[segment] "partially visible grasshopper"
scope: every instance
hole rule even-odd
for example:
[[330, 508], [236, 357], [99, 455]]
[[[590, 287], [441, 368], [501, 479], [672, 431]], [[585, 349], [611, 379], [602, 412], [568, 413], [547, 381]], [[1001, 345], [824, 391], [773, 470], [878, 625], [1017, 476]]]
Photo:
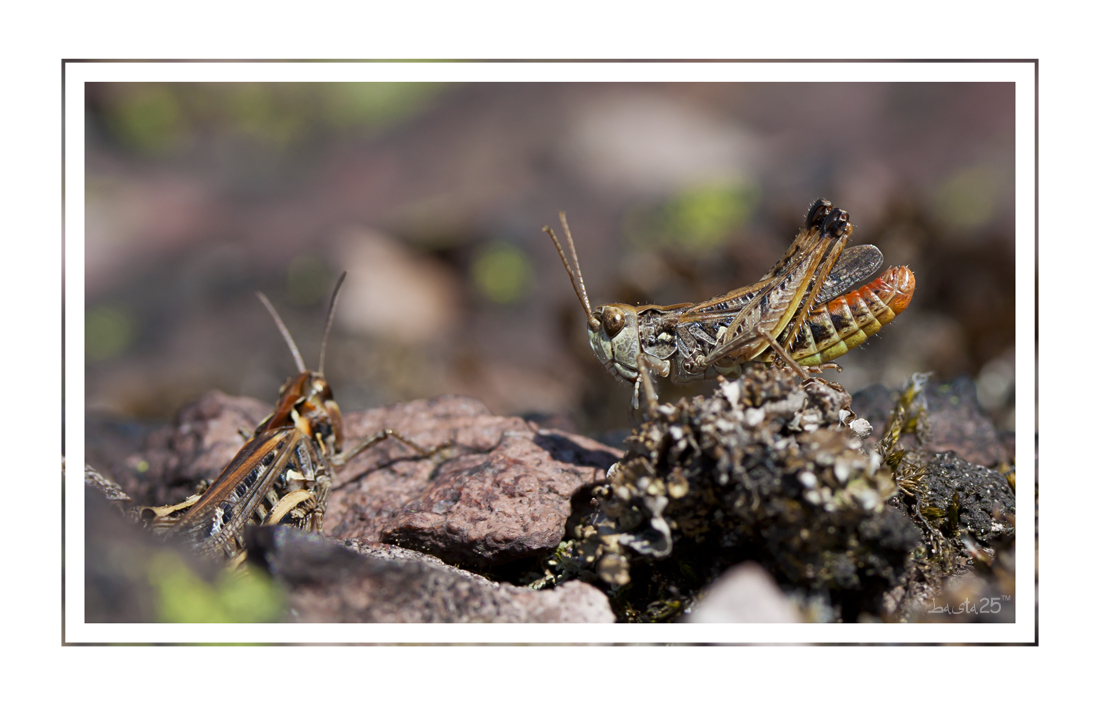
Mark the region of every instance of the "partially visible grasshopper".
[[237, 565], [244, 557], [243, 533], [245, 524], [287, 524], [320, 534], [332, 482], [331, 471], [342, 466], [359, 453], [389, 437], [396, 438], [426, 457], [445, 445], [429, 449], [394, 431], [386, 428], [366, 438], [346, 452], [341, 452], [344, 439], [342, 415], [323, 372], [327, 341], [345, 271], [338, 280], [329, 307], [317, 372], [307, 370], [294, 340], [269, 300], [261, 293], [256, 293], [273, 318], [296, 361], [298, 372], [282, 386], [274, 411], [257, 426], [251, 437], [208, 488], [175, 505], [140, 509], [140, 514], [156, 534], [179, 536], [207, 556], [223, 555]]
[[915, 287], [915, 277], [907, 267], [894, 267], [871, 283], [847, 295], [840, 295], [872, 274], [884, 261], [881, 252], [871, 244], [844, 249], [853, 229], [846, 212], [821, 199], [811, 205], [805, 223], [784, 256], [760, 281], [698, 304], [652, 305], [607, 304], [593, 309], [589, 303], [573, 240], [563, 212], [559, 214], [572, 259], [572, 266], [551, 227], [544, 228], [553, 241], [587, 317], [590, 344], [597, 357], [614, 376], [634, 384], [633, 407], [639, 408], [639, 396], [644, 388], [649, 410], [657, 405], [648, 371], [679, 383], [720, 375], [736, 377], [745, 363], [782, 358], [806, 377], [800, 366], [811, 366], [811, 371], [859, 345], [908, 306]]

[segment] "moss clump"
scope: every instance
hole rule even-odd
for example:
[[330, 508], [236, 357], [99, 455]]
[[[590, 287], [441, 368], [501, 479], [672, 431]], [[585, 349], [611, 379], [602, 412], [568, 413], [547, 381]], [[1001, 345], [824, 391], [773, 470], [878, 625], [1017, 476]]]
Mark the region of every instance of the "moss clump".
[[953, 451], [930, 453], [924, 449], [929, 440], [927, 413], [923, 395], [927, 375], [914, 375], [895, 405], [878, 449], [894, 473], [900, 492], [893, 500], [923, 533], [922, 545], [910, 555], [904, 592], [898, 594], [892, 610], [899, 619], [926, 619], [928, 600], [936, 597], [948, 583], [948, 598], [954, 590], [950, 585], [963, 575], [976, 571], [973, 577], [998, 598], [1015, 592], [1011, 569], [1004, 566], [1013, 559], [1015, 530], [1015, 497], [1014, 472], [1009, 468], [990, 468], [968, 462]]

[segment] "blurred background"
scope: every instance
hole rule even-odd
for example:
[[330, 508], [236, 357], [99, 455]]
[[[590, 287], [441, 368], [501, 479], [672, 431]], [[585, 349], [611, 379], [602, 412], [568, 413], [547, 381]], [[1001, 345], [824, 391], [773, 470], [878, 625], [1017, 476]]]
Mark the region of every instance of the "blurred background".
[[[875, 243], [889, 266], [907, 264], [918, 278], [910, 309], [862, 347], [837, 360], [845, 372], [827, 374], [853, 392], [876, 382], [898, 387], [914, 372], [974, 376], [982, 403], [1002, 430], [1013, 429], [1015, 400], [1014, 86], [1010, 84], [729, 84], [391, 84], [88, 84], [86, 95], [86, 397], [88, 412], [152, 421], [168, 419], [186, 402], [213, 388], [274, 402], [279, 385], [295, 371], [292, 356], [253, 292], [263, 290], [281, 313], [311, 369], [317, 363], [327, 303], [339, 271], [348, 270], [324, 370], [345, 412], [446, 393], [472, 394], [500, 414], [529, 414], [547, 423], [593, 435], [629, 425], [630, 387], [611, 378], [588, 349], [583, 311], [542, 225], [558, 226], [557, 211], [567, 211], [592, 304], [700, 301], [758, 280], [785, 251], [813, 201], [822, 196], [848, 211], [856, 228], [850, 243]], [[695, 387], [661, 386], [662, 399], [706, 391], [707, 381]]]

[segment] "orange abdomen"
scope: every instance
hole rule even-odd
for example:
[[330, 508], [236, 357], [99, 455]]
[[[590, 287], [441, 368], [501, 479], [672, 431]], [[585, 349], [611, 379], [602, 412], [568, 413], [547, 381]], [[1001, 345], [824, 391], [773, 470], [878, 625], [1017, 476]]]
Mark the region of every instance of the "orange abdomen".
[[804, 366], [814, 366], [836, 359], [864, 342], [908, 307], [915, 289], [915, 276], [906, 266], [898, 266], [890, 269], [873, 281], [855, 291], [834, 298], [811, 311], [790, 350], [794, 359]]

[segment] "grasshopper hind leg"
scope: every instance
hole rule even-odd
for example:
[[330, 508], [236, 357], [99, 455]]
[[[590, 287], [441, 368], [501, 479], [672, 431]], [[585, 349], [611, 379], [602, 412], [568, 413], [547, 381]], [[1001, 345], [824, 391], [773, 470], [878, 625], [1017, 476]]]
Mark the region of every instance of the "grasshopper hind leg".
[[789, 366], [797, 372], [804, 382], [811, 379], [810, 374], [822, 373], [824, 371], [829, 370], [838, 372], [842, 371], [841, 367], [837, 364], [831, 362], [818, 365], [808, 366], [804, 366], [795, 360], [769, 332], [761, 328], [757, 328], [757, 333], [768, 341], [769, 345], [775, 353], [780, 358]]
[[831, 362], [815, 366], [804, 366], [798, 363], [775, 339], [767, 330], [759, 329], [756, 331], [767, 340], [776, 354], [802, 378], [802, 385], [805, 389], [810, 384], [823, 384], [837, 391], [846, 392], [840, 384], [818, 377], [811, 376], [811, 374], [821, 373], [826, 370], [842, 371], [840, 366]]
[[323, 534], [323, 521], [332, 484], [331, 479], [327, 476], [322, 476], [318, 478], [314, 491], [314, 497], [316, 504], [308, 516], [305, 529], [319, 534]]
[[756, 333], [765, 339], [774, 352], [806, 382], [811, 378], [810, 373], [791, 356], [776, 339], [766, 330], [761, 327], [756, 329]]

